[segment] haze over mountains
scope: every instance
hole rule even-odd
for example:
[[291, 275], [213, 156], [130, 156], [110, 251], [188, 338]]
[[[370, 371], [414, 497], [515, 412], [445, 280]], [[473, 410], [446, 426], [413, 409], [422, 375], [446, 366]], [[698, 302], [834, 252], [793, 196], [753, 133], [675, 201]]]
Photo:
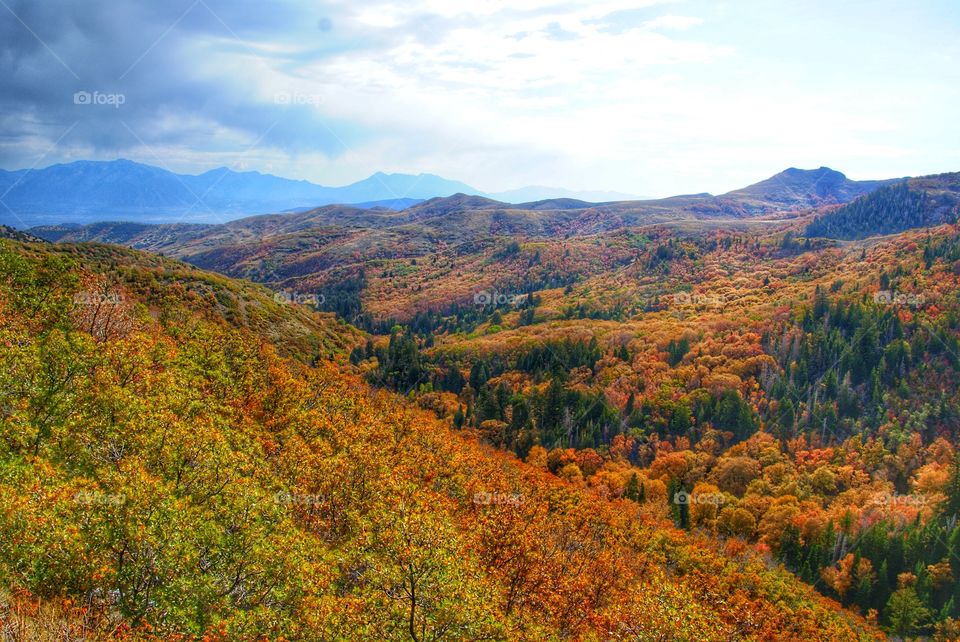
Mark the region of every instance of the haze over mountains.
[[[479, 195], [484, 193], [469, 185], [430, 174], [389, 174], [378, 172], [363, 180], [343, 187], [328, 187], [302, 180], [292, 180], [254, 171], [238, 172], [222, 167], [198, 175], [178, 174], [158, 167], [121, 159], [113, 161], [79, 161], [32, 170], [0, 171], [0, 200], [6, 206], [0, 214], [0, 223], [22, 228], [42, 224], [74, 223], [79, 224], [105, 220], [120, 220], [150, 223], [188, 222], [218, 223], [248, 215], [288, 211], [339, 203], [402, 209], [422, 200], [461, 193]], [[516, 202], [560, 198], [577, 198], [593, 200], [619, 200], [632, 196], [610, 192], [579, 192], [549, 187], [527, 187], [487, 197]]]
[[[696, 194], [649, 201], [626, 201], [594, 204], [572, 199], [554, 199], [514, 205], [476, 195], [458, 194], [430, 199], [399, 211], [382, 208], [367, 209], [349, 205], [328, 205], [301, 212], [248, 217], [216, 225], [178, 224], [153, 225], [131, 222], [100, 222], [82, 226], [37, 226], [29, 232], [48, 241], [65, 243], [92, 242], [120, 244], [177, 258], [198, 267], [263, 283], [271, 287], [331, 291], [358, 278], [373, 284], [390, 281], [393, 271], [384, 267], [387, 263], [426, 260], [434, 253], [452, 252], [462, 274], [473, 272], [470, 262], [491, 252], [496, 239], [528, 242], [549, 247], [562, 245], [586, 263], [576, 268], [587, 272], [610, 267], [606, 264], [592, 265], [590, 261], [597, 239], [649, 234], [701, 235], [720, 230], [741, 233], [770, 234], [807, 224], [827, 230], [807, 237], [858, 238], [957, 220], [959, 174], [890, 181], [852, 181], [828, 167], [808, 171], [791, 168], [769, 179], [723, 195]], [[896, 218], [886, 212], [891, 190], [895, 194], [907, 193], [918, 204], [913, 216]], [[451, 294], [441, 295], [424, 290], [425, 300], [450, 302]], [[456, 297], [468, 300], [470, 290], [465, 287]], [[812, 240], [818, 248], [832, 241]], [[519, 271], [514, 277], [521, 282], [526, 277]], [[346, 297], [356, 301], [353, 291]]]
[[[747, 219], [770, 214], [845, 203], [898, 179], [883, 181], [853, 181], [833, 169], [822, 167], [811, 171], [791, 168], [758, 183], [721, 195], [697, 194], [642, 201], [626, 200], [596, 203], [570, 198], [557, 198], [514, 204], [463, 191], [426, 200], [402, 199], [385, 208], [382, 201], [325, 205], [297, 212], [247, 217], [220, 225], [197, 225], [179, 221], [158, 227], [147, 217], [112, 218], [82, 226], [48, 225], [33, 227], [34, 233], [50, 240], [115, 242], [158, 251], [199, 236], [218, 237], [223, 230], [251, 241], [258, 241], [267, 235], [296, 233], [320, 227], [337, 226], [370, 230], [399, 229], [437, 236], [451, 243], [489, 233], [543, 236], [579, 235], [659, 222], [728, 219]], [[433, 177], [417, 186], [403, 175], [383, 176], [379, 178], [393, 181], [393, 187], [410, 191], [426, 186], [439, 191], [469, 187]], [[359, 200], [371, 200], [375, 187], [369, 182], [379, 180], [376, 175], [365, 183], [341, 189], [340, 193]]]
[[332, 204], [348, 204], [364, 209], [383, 208], [401, 211], [428, 199], [448, 197], [457, 194], [487, 198], [492, 208], [519, 204], [519, 209], [562, 210], [583, 208], [593, 203], [633, 202], [648, 215], [679, 210], [698, 215], [751, 215], [768, 211], [847, 202], [882, 185], [885, 181], [854, 181], [832, 169], [803, 170], [792, 168], [758, 183], [717, 197], [705, 193], [641, 201], [627, 194], [615, 192], [577, 192], [561, 188], [529, 187], [488, 195], [467, 184], [431, 174], [375, 174], [366, 179], [343, 187], [328, 187], [301, 180], [292, 180], [254, 171], [238, 172], [223, 167], [197, 175], [177, 174], [161, 168], [120, 159], [115, 161], [79, 161], [36, 170], [0, 171], [0, 223], [22, 229], [41, 225], [84, 224], [105, 221], [148, 223], [222, 223], [251, 215], [308, 210]]

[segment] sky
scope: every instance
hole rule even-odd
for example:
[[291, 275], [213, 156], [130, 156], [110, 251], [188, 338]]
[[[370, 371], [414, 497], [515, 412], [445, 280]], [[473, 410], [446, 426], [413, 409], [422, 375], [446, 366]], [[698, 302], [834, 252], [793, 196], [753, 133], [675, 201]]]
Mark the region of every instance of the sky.
[[180, 172], [199, 173], [221, 165], [332, 185], [348, 184], [376, 172], [433, 173], [491, 192], [533, 184], [654, 196], [707, 191], [718, 194], [760, 180], [788, 167], [832, 167], [857, 180], [960, 171], [960, 4], [956, 0], [856, 1], [471, 0], [332, 0], [0, 0], [0, 168], [36, 168], [71, 160], [128, 158]]

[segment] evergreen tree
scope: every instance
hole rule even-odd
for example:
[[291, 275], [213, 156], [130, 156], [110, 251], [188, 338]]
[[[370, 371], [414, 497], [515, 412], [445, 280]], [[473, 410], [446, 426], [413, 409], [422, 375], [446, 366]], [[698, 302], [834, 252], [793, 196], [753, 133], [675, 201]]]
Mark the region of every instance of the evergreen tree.
[[929, 624], [930, 612], [923, 604], [913, 587], [903, 587], [894, 592], [887, 603], [885, 611], [889, 624], [892, 633], [901, 637], [905, 637], [919, 632]]
[[624, 491], [624, 497], [633, 501], [638, 502], [640, 501], [641, 491], [641, 485], [638, 477], [636, 473], [632, 473], [630, 479], [629, 479]]
[[680, 528], [685, 530], [689, 529], [689, 505], [690, 497], [678, 479], [671, 479], [667, 488], [667, 501], [669, 502], [671, 515], [676, 525]]

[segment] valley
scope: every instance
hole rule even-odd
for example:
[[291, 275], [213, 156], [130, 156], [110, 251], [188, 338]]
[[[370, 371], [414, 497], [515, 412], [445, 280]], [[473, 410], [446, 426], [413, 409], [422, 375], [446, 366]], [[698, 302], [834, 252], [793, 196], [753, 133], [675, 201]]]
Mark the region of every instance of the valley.
[[17, 592], [3, 598], [3, 622], [36, 639], [62, 629], [95, 639], [149, 640], [334, 639], [436, 638], [533, 639], [755, 638], [807, 639], [824, 633], [834, 639], [866, 640], [878, 635], [874, 625], [817, 595], [784, 570], [771, 569], [755, 551], [734, 541], [726, 545], [676, 527], [641, 504], [563, 481], [538, 462], [524, 463], [470, 431], [453, 429], [433, 412], [371, 388], [348, 366], [346, 348], [364, 341], [350, 326], [273, 298], [266, 289], [199, 271], [167, 258], [98, 244], [50, 244], [0, 240], [2, 460], [0, 467], [2, 494], [0, 570]]
[[[960, 174], [849, 186], [815, 169], [803, 176], [795, 171], [731, 194], [597, 205], [563, 202], [510, 206], [472, 195], [433, 199], [398, 212], [336, 205], [294, 214], [254, 217], [217, 226], [97, 224], [79, 228], [36, 227], [30, 233], [57, 243], [10, 241], [7, 261], [78, 261], [73, 269], [129, 296], [149, 339], [195, 351], [211, 332], [266, 346], [253, 370], [238, 370], [228, 352], [192, 376], [226, 376], [220, 384], [190, 384], [200, 409], [218, 398], [236, 413], [207, 438], [217, 441], [244, 424], [255, 441], [224, 454], [248, 461], [261, 488], [319, 498], [271, 517], [290, 532], [320, 537], [333, 555], [362, 555], [331, 579], [356, 606], [353, 617], [404, 601], [366, 576], [414, 554], [438, 589], [455, 587], [478, 611], [444, 611], [443, 601], [406, 603], [423, 632], [452, 625], [465, 636], [588, 638], [601, 627], [616, 639], [646, 639], [654, 631], [721, 639], [863, 639], [882, 635], [956, 636], [960, 583], [960, 454], [960, 300]], [[56, 466], [74, 457], [71, 411], [32, 404], [24, 412], [61, 412], [32, 448]], [[165, 486], [174, 469], [138, 457], [136, 465], [174, 500], [206, 507], [198, 491]], [[426, 549], [394, 553], [379, 530], [411, 509], [418, 519], [388, 526]], [[781, 581], [805, 601], [784, 615], [766, 601]], [[547, 533], [577, 539], [578, 558], [536, 558], [556, 542]], [[311, 449], [327, 479], [283, 459], [288, 448]], [[31, 349], [42, 350], [63, 322], [15, 315], [18, 323], [45, 327]], [[700, 591], [729, 591], [748, 601], [711, 610]], [[266, 624], [233, 619], [230, 593], [216, 600], [231, 632]], [[74, 314], [74, 331], [124, 351], [131, 336], [98, 338], [96, 320], [85, 332]], [[440, 550], [424, 528], [441, 519], [458, 538]], [[199, 367], [206, 357], [160, 364], [145, 352], [144, 371]], [[284, 395], [316, 385], [337, 390], [301, 401]], [[171, 630], [203, 629], [203, 621], [165, 616]], [[670, 619], [682, 592], [701, 609]], [[197, 483], [227, 483], [226, 468], [198, 474]], [[302, 433], [318, 411], [337, 428]], [[11, 372], [30, 367], [20, 349], [7, 353]], [[804, 627], [825, 614], [833, 611], [829, 634]], [[274, 625], [287, 632], [320, 625], [293, 619]], [[245, 388], [263, 366], [280, 378]], [[434, 554], [454, 556], [484, 572], [430, 559]], [[61, 483], [74, 483], [89, 473], [70, 467]], [[508, 586], [501, 603], [477, 597]], [[328, 618], [343, 617], [342, 604], [328, 601]], [[37, 575], [25, 574], [32, 591], [44, 585]], [[383, 511], [382, 501], [400, 502], [399, 512]], [[673, 596], [648, 592], [662, 581]], [[360, 464], [385, 472], [369, 479]]]

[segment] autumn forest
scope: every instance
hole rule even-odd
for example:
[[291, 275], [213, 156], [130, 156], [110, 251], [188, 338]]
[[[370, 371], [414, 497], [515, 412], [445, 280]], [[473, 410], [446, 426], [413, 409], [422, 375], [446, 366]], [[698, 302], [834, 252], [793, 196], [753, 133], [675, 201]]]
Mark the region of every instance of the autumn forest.
[[543, 203], [520, 207], [464, 195], [427, 201], [401, 211], [335, 206], [211, 225], [4, 228], [0, 246], [0, 624], [9, 640], [779, 640], [956, 639], [960, 634], [960, 175], [950, 174], [872, 186], [862, 195], [820, 190], [824, 173], [791, 175], [720, 197], [695, 197], [673, 203]]

